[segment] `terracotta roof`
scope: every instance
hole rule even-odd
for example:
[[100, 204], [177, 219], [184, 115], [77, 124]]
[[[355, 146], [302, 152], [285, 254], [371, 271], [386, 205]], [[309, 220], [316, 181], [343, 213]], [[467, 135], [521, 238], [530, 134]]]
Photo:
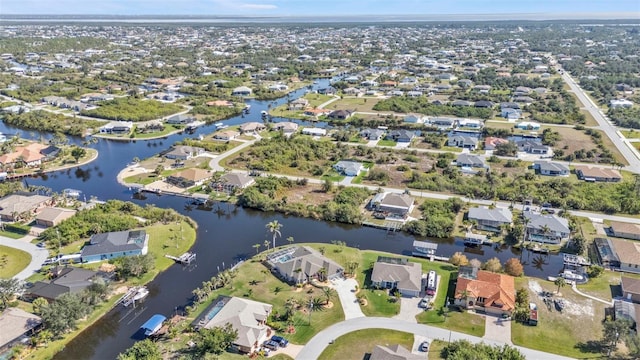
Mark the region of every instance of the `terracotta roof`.
[[479, 270], [476, 279], [472, 279], [463, 277], [458, 277], [455, 294], [455, 298], [460, 298], [463, 291], [467, 291], [469, 295], [476, 298], [481, 297], [486, 299], [484, 304], [487, 307], [495, 305], [502, 305], [502, 310], [513, 310], [515, 307], [515, 287], [514, 278], [508, 275]]

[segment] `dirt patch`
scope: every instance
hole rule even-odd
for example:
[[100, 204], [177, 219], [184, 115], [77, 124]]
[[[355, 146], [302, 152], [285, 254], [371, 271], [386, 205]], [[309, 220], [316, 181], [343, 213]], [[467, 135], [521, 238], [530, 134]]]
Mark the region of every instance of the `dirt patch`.
[[309, 205], [317, 205], [325, 203], [332, 200], [334, 196], [334, 194], [330, 192], [329, 193], [322, 191], [321, 185], [317, 184], [309, 184], [306, 186], [297, 186], [287, 190], [280, 198], [280, 200], [286, 197], [286, 201], [297, 203], [301, 203]]
[[[552, 293], [553, 297], [559, 298], [563, 298], [565, 306], [562, 312], [565, 314], [579, 316], [593, 316], [594, 312], [594, 305], [592, 299], [581, 299], [580, 302], [574, 301], [562, 296], [562, 294], [558, 294]], [[542, 295], [545, 290], [542, 287], [537, 281], [533, 280], [529, 280], [528, 285], [529, 289], [538, 296], [532, 297], [531, 300], [537, 302], [542, 301], [544, 297]]]

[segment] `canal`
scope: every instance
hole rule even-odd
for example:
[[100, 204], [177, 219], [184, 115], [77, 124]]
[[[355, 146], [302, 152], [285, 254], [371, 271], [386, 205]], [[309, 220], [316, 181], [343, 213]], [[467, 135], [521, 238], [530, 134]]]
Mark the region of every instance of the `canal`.
[[[148, 286], [150, 293], [145, 302], [134, 309], [117, 307], [83, 332], [54, 358], [59, 359], [113, 359], [136, 341], [134, 337], [140, 326], [152, 315], [158, 313], [170, 316], [189, 302], [191, 291], [223, 269], [228, 268], [238, 261], [255, 254], [254, 244], [261, 244], [270, 237], [265, 228], [266, 223], [276, 219], [283, 224], [280, 246], [288, 236], [294, 237], [296, 243], [309, 242], [329, 243], [333, 240], [345, 241], [347, 245], [364, 249], [372, 249], [408, 255], [416, 238], [402, 233], [389, 233], [383, 230], [285, 216], [281, 214], [255, 211], [236, 207], [232, 204], [220, 203], [209, 209], [200, 209], [188, 206], [184, 198], [149, 194], [135, 198], [130, 190], [118, 184], [115, 179], [118, 172], [136, 157], [143, 158], [150, 157], [169, 147], [175, 142], [184, 138], [207, 134], [215, 130], [215, 126], [209, 125], [198, 128], [195, 134], [176, 134], [163, 139], [144, 141], [115, 141], [102, 139], [90, 146], [100, 151], [98, 159], [92, 163], [78, 168], [47, 174], [37, 178], [26, 178], [28, 184], [48, 187], [57, 192], [70, 188], [81, 190], [86, 197], [94, 196], [101, 200], [116, 199], [132, 201], [139, 204], [153, 204], [160, 207], [172, 208], [194, 219], [198, 224], [197, 240], [192, 250], [197, 253], [198, 259], [190, 266], [175, 265], [159, 275]], [[466, 252], [469, 259], [476, 258], [482, 261], [497, 257], [503, 262], [521, 254], [510, 248], [486, 246], [478, 249], [465, 248], [462, 241], [453, 239], [437, 239], [439, 246], [437, 255], [449, 256], [458, 251]], [[526, 251], [522, 256], [526, 275], [544, 277], [557, 274], [562, 268], [562, 259], [558, 256], [537, 255]], [[238, 116], [222, 122], [229, 125], [235, 125], [250, 121], [260, 121], [260, 112], [287, 102], [284, 98], [274, 101], [247, 101], [251, 106], [251, 113], [245, 116]], [[11, 128], [0, 122], [0, 132], [7, 134], [19, 132], [23, 138], [38, 139], [42, 134]], [[301, 96], [307, 89], [301, 89], [290, 95], [291, 100]], [[315, 89], [327, 86], [329, 81], [323, 80], [313, 85]], [[80, 144], [82, 139], [70, 138], [70, 142]]]

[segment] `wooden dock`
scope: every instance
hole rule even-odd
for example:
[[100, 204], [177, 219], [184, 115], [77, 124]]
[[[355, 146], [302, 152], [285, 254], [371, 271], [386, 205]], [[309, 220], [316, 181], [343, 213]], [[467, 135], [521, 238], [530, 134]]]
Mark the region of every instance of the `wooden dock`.
[[368, 221], [364, 221], [362, 224], [363, 226], [367, 226], [394, 232], [402, 230], [403, 222], [397, 221], [385, 220], [382, 224], [378, 222]]
[[170, 255], [165, 255], [165, 257], [174, 260], [174, 261], [184, 265], [188, 265], [189, 264], [196, 259], [196, 253], [187, 252], [177, 257]]

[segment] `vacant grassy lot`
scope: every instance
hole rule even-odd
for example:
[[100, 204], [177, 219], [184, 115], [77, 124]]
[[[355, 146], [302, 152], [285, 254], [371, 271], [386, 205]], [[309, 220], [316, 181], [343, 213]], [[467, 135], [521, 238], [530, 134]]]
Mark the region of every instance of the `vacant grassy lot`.
[[[601, 299], [610, 301], [615, 297], [622, 296], [621, 281], [621, 275], [622, 274], [610, 271], [605, 271], [599, 278], [590, 278], [586, 284], [580, 285], [577, 286], [579, 290], [585, 293]], [[640, 276], [633, 274], [626, 274], [623, 276], [629, 277], [640, 278]]]
[[319, 360], [331, 360], [335, 359], [348, 360], [359, 360], [367, 358], [371, 353], [376, 345], [380, 345], [389, 346], [399, 344], [409, 350], [413, 347], [414, 338], [413, 334], [393, 330], [381, 329], [367, 329], [352, 332], [344, 335], [336, 339], [334, 343], [326, 348], [319, 357]]
[[620, 131], [626, 139], [635, 139], [640, 138], [640, 131], [632, 129], [630, 130], [622, 130]]
[[24, 269], [31, 261], [31, 256], [29, 253], [16, 249], [0, 245], [0, 278], [10, 278], [14, 276]]
[[[370, 98], [364, 97], [360, 98], [350, 97], [347, 98], [340, 99], [333, 102], [327, 106], [327, 109], [334, 110], [345, 110], [361, 112], [379, 112], [372, 109], [381, 99], [375, 98]], [[388, 113], [387, 111], [382, 113]]]
[[602, 335], [602, 321], [604, 317], [604, 304], [580, 296], [573, 292], [570, 288], [566, 287], [561, 290], [561, 296], [565, 301], [565, 308], [562, 313], [552, 308], [548, 309], [537, 294], [542, 290], [554, 292], [554, 296], [559, 297], [555, 293], [557, 287], [550, 282], [529, 278], [516, 278], [516, 288], [525, 288], [529, 289], [530, 301], [538, 304], [539, 321], [537, 326], [529, 326], [514, 322], [512, 324], [512, 340], [514, 344], [534, 349], [582, 359], [593, 358], [600, 358], [601, 354], [588, 351], [588, 341], [599, 340]]

